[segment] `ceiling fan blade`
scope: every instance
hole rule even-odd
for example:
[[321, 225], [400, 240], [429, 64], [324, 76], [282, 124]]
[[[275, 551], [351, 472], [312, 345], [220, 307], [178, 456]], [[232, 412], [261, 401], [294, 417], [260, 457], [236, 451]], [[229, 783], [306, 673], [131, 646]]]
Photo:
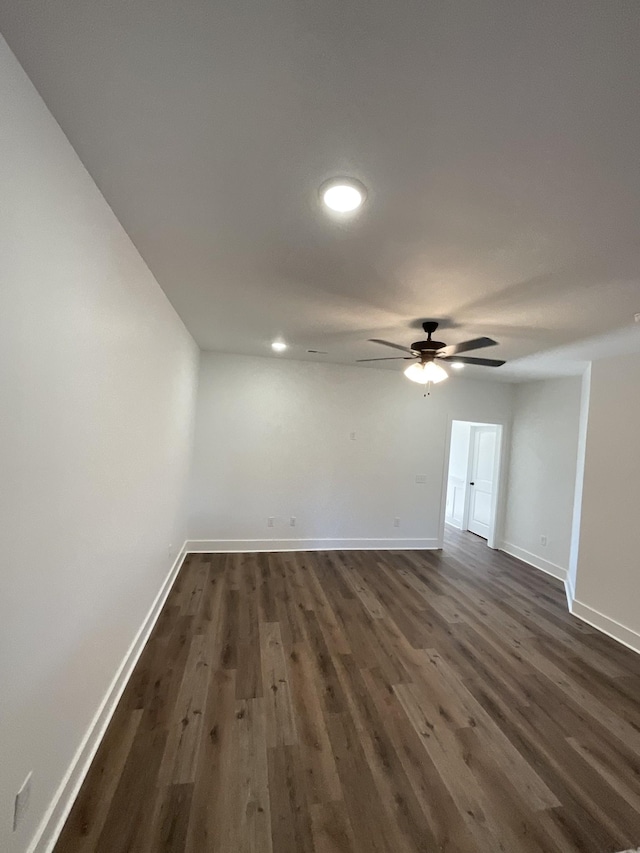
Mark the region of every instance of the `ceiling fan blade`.
[[413, 360], [414, 356], [400, 356], [396, 357], [385, 357], [381, 358], [359, 359], [355, 361], [359, 362], [368, 362], [388, 360]]
[[492, 367], [498, 367], [504, 365], [506, 362], [502, 360], [489, 359], [469, 357], [447, 356], [443, 356], [437, 355], [438, 359], [449, 362], [458, 362], [464, 364], [468, 364]]
[[409, 353], [413, 354], [415, 351], [407, 347], [390, 342], [380, 339], [369, 339], [369, 341]]
[[456, 354], [473, 350], [497, 345], [497, 342], [490, 338], [485, 337], [478, 338], [444, 347], [438, 351], [439, 353], [447, 356], [456, 355]]

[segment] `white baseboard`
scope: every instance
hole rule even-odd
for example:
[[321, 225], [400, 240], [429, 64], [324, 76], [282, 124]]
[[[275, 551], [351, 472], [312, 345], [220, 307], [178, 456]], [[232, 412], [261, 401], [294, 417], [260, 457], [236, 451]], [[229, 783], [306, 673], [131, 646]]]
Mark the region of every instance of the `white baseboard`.
[[105, 733], [108, 725], [171, 589], [188, 551], [185, 542], [171, 568], [133, 641], [124, 657], [53, 798], [28, 848], [27, 853], [51, 853]]
[[187, 551], [191, 553], [218, 553], [296, 551], [338, 550], [409, 550], [422, 549], [433, 550], [438, 548], [439, 544], [436, 538], [405, 539], [397, 538], [371, 539], [367, 538], [335, 539], [302, 539], [194, 540], [187, 541], [185, 545]]
[[450, 526], [456, 529], [462, 530], [463, 528], [462, 522], [457, 520], [453, 517], [445, 517], [445, 523]]
[[522, 561], [527, 563], [540, 570], [564, 582], [567, 576], [567, 569], [561, 567], [509, 542], [504, 541], [500, 544], [499, 549]]
[[636, 653], [640, 653], [640, 634], [581, 602], [573, 596], [570, 610], [573, 615], [622, 644]]

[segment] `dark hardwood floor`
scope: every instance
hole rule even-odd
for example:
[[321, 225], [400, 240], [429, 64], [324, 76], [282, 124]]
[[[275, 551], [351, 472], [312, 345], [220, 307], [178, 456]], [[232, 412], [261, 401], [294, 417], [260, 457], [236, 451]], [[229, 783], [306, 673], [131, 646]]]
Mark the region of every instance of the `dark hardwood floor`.
[[444, 552], [350, 552], [193, 555], [186, 562], [116, 712], [56, 848], [56, 853], [109, 853], [171, 851], [241, 853], [436, 853], [609, 853], [640, 845], [640, 657], [569, 615], [562, 585], [468, 534], [450, 532]]

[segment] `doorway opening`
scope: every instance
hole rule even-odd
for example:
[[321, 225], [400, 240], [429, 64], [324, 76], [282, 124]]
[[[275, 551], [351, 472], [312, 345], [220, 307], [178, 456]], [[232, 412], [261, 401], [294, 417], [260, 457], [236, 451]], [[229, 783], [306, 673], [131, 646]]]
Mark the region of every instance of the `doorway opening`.
[[497, 521], [499, 501], [502, 442], [502, 425], [494, 424], [453, 420], [451, 424], [449, 453], [446, 483], [446, 496], [442, 532], [444, 536], [444, 524], [476, 535], [486, 540], [488, 546], [495, 549], [497, 545]]

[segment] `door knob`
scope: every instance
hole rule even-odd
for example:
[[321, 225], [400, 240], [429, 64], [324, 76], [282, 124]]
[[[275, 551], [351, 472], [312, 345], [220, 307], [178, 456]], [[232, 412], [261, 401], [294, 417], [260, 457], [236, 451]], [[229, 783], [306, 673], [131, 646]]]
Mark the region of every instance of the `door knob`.
[[474, 486], [475, 484], [475, 482], [470, 482], [469, 485]]

